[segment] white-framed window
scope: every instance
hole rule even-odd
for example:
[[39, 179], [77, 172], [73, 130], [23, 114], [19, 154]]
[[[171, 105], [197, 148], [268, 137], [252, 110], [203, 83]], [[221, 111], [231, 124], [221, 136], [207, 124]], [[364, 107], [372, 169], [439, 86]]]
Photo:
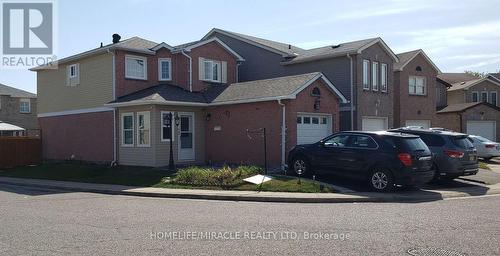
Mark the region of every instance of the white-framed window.
[[20, 113], [29, 113], [31, 112], [31, 108], [30, 99], [20, 99]]
[[204, 80], [206, 81], [217, 82], [221, 82], [221, 62], [217, 61], [209, 60], [205, 60], [203, 61], [204, 75]]
[[158, 59], [158, 67], [159, 81], [167, 81], [171, 80], [171, 59], [169, 58], [162, 58]]
[[368, 90], [370, 89], [369, 76], [369, 67], [370, 63], [369, 60], [363, 60], [363, 89]]
[[388, 84], [388, 79], [387, 64], [383, 63], [381, 65], [381, 91], [383, 92], [387, 92]]
[[488, 92], [486, 91], [482, 91], [481, 94], [481, 101], [484, 102], [488, 102]]
[[427, 92], [426, 87], [426, 78], [421, 76], [410, 76], [409, 79], [409, 94], [412, 95], [426, 95]]
[[497, 106], [498, 102], [497, 93], [497, 91], [491, 91], [490, 94], [490, 103], [493, 105]]
[[150, 114], [149, 110], [144, 112], [137, 112], [137, 146], [140, 147], [146, 147], [150, 146]]
[[472, 102], [479, 102], [479, 92], [475, 91], [473, 91], [471, 95], [472, 97]]
[[121, 116], [121, 126], [122, 130], [121, 134], [122, 140], [122, 144], [120, 144], [124, 147], [133, 147], [134, 143], [134, 114], [132, 113], [123, 113]]
[[373, 91], [377, 91], [379, 90], [378, 85], [378, 62], [372, 62], [372, 89]]
[[147, 58], [144, 57], [127, 55], [126, 57], [125, 55], [125, 76], [126, 78], [135, 79], [147, 80]]
[[69, 67], [69, 76], [70, 78], [74, 78], [77, 77], [77, 65], [75, 64], [71, 65]]
[[[174, 124], [172, 124], [170, 128], [165, 125], [165, 119], [166, 119], [168, 114], [170, 113], [174, 114], [174, 112], [165, 111], [161, 111], [161, 128], [162, 126], [161, 135], [161, 141], [164, 142], [174, 141], [175, 140], [174, 131]], [[171, 120], [174, 122], [175, 122], [175, 120]]]

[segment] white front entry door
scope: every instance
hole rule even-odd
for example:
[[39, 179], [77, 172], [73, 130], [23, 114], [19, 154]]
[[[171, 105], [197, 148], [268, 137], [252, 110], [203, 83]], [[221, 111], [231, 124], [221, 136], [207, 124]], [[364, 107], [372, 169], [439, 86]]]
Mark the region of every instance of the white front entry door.
[[298, 114], [297, 117], [297, 145], [315, 143], [331, 134], [332, 130], [332, 125], [331, 116], [324, 115], [304, 114]]
[[410, 126], [421, 127], [425, 129], [429, 129], [430, 127], [430, 120], [406, 120], [405, 126]]
[[379, 117], [363, 117], [362, 120], [362, 130], [365, 131], [380, 131], [387, 130], [388, 124], [388, 120], [387, 118]]
[[194, 125], [194, 113], [179, 113], [180, 123], [179, 127], [178, 148], [178, 160], [195, 160], [195, 148]]
[[467, 121], [467, 134], [472, 135], [478, 135], [493, 141], [496, 141], [496, 122], [494, 121]]

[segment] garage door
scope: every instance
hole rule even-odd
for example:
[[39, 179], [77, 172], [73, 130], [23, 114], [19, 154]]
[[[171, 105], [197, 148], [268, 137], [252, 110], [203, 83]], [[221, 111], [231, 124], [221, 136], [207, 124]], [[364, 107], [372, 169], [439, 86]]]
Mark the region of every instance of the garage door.
[[362, 130], [365, 131], [378, 131], [387, 130], [388, 125], [387, 122], [387, 118], [371, 117], [363, 117], [362, 120]]
[[327, 116], [315, 115], [297, 115], [297, 144], [308, 144], [317, 142], [331, 134], [332, 128], [331, 121], [331, 117]]
[[496, 122], [494, 121], [467, 121], [467, 134], [474, 135], [478, 135], [489, 139], [493, 141], [496, 141]]
[[405, 124], [407, 126], [423, 127], [425, 129], [429, 129], [430, 127], [430, 120], [407, 120]]

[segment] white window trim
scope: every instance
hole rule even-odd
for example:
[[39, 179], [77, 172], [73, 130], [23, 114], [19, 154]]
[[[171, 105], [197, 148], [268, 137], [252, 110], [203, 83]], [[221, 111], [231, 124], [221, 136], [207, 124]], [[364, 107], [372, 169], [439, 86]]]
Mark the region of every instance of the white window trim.
[[[31, 102], [29, 98], [21, 98], [19, 101], [19, 112], [22, 113], [27, 114], [31, 113]], [[28, 103], [28, 111], [23, 111], [21, 107], [22, 103]]]
[[[164, 114], [166, 114], [170, 113], [175, 114], [175, 112], [171, 111], [161, 111], [161, 134], [160, 141], [163, 142], [170, 142], [172, 138], [172, 141], [175, 141], [175, 136], [174, 138], [175, 131], [174, 133], [175, 124], [172, 124], [171, 133], [171, 139], [163, 139], [164, 131], [163, 133], [164, 123], [164, 119], [163, 121]], [[171, 120], [174, 122], [175, 122], [175, 120]]]
[[[363, 61], [363, 68], [362, 73], [363, 77], [362, 81], [363, 85], [363, 90], [370, 90], [371, 85], [370, 80], [370, 61], [365, 59]], [[366, 84], [365, 81], [365, 71], [366, 73]], [[365, 69], [365, 64], [367, 64], [366, 68]]]
[[[131, 79], [146, 80], [147, 80], [147, 59], [146, 57], [131, 55], [126, 55], [125, 58], [125, 78]], [[127, 75], [127, 61], [128, 59], [139, 60], [143, 60], [144, 64], [144, 77], [139, 77], [131, 76]]]
[[[488, 91], [481, 91], [480, 96], [481, 96], [480, 98], [480, 102], [489, 102], [489, 95]], [[486, 101], [483, 101], [483, 95], [486, 94]]]
[[[151, 145], [151, 115], [150, 111], [142, 111], [136, 113], [136, 146], [139, 147], [150, 147]], [[139, 144], [140, 142], [139, 135], [140, 137], [139, 120], [139, 116], [142, 115], [146, 115], [146, 113], [149, 120], [148, 137], [149, 139], [148, 144]]]
[[[479, 96], [480, 96], [479, 92], [477, 91], [472, 91], [471, 96], [471, 102], [480, 102], [480, 100], [481, 100]], [[477, 101], [474, 101], [474, 94], [478, 95], [477, 96], [476, 99], [477, 97]]]
[[[208, 59], [204, 59], [203, 61], [203, 65], [204, 73], [203, 81], [213, 82], [217, 83], [221, 83], [222, 79], [222, 74], [221, 70], [222, 66], [222, 62], [220, 61], [212, 60]], [[205, 63], [211, 63], [210, 74], [211, 79], [207, 79], [205, 78], [206, 76]], [[216, 80], [213, 79], [213, 67], [214, 63], [216, 63], [218, 67], [217, 73], [218, 79]]]
[[[380, 88], [382, 92], [387, 92], [388, 90], [388, 65], [385, 63], [381, 63], [381, 83]], [[382, 67], [386, 68], [385, 69], [385, 75], [382, 71], [383, 69]], [[385, 86], [384, 84], [382, 79], [385, 79]]]
[[[497, 91], [490, 91], [490, 100], [494, 98], [492, 98], [493, 93], [495, 93], [496, 98], [495, 96], [496, 103], [495, 106], [498, 106], [498, 95]], [[490, 104], [493, 104], [493, 102], [490, 102]]]
[[424, 93], [422, 94], [416, 92], [416, 89], [414, 93], [410, 91], [410, 85], [408, 82], [408, 91], [409, 95], [418, 96], [426, 96], [428, 94], [427, 83], [427, 78], [424, 76], [409, 76], [409, 79], [415, 79], [415, 88], [417, 88], [417, 78], [423, 78], [424, 84]]
[[[73, 64], [69, 66], [69, 78], [76, 78], [78, 74], [77, 73], [77, 64]], [[74, 74], [72, 76], [71, 72], [72, 68], [74, 70]]]
[[379, 86], [378, 82], [379, 78], [379, 63], [374, 61], [372, 63], [372, 77], [371, 75], [372, 89], [374, 91], [379, 91]]
[[[172, 67], [171, 58], [159, 58], [158, 61], [158, 80], [161, 81], [171, 81], [172, 79]], [[162, 63], [164, 62], [168, 62], [169, 67], [169, 71], [168, 78], [166, 79], [162, 77]]]
[[[134, 147], [135, 138], [134, 137], [135, 129], [135, 125], [134, 114], [131, 112], [127, 112], [129, 113], [122, 113], [121, 116], [121, 125], [120, 123], [121, 131], [121, 146], [124, 147]], [[124, 136], [125, 132], [124, 125], [124, 118], [126, 117], [128, 116], [132, 117], [132, 129], [131, 127], [132, 133], [132, 144], [125, 144], [125, 138]]]

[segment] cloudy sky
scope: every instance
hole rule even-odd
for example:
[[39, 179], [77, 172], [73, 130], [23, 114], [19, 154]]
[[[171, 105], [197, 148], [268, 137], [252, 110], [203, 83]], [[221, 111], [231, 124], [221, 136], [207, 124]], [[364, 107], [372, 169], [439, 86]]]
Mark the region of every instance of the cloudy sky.
[[[226, 1], [154, 0], [58, 0], [58, 54], [60, 58], [98, 47], [101, 42], [110, 43], [112, 33], [119, 33], [123, 39], [133, 36], [138, 36], [158, 42], [164, 42], [174, 45], [199, 39], [214, 27], [293, 44], [306, 49], [372, 37], [381, 37], [397, 53], [421, 48], [430, 56], [443, 72], [461, 72], [465, 70], [484, 72], [496, 72], [500, 70], [500, 1], [496, 0], [459, 1], [453, 0], [420, 0], [338, 1], [334, 0], [316, 1], [280, 1], [260, 0], [244, 1], [230, 0]], [[36, 93], [36, 74], [29, 71], [0, 70], [0, 82], [9, 85]]]

